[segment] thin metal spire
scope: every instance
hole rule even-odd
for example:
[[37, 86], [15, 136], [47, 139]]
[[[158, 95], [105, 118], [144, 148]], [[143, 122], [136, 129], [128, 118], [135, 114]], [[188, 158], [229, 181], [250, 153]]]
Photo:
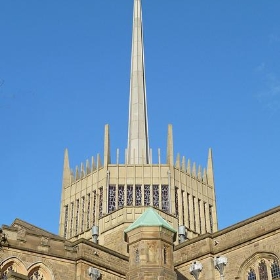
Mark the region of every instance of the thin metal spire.
[[131, 64], [130, 89], [129, 114], [128, 135], [127, 162], [129, 164], [145, 164], [149, 163], [149, 151], [148, 128], [147, 108], [146, 97], [145, 71], [144, 62], [143, 28], [142, 23], [142, 15], [141, 0], [134, 0], [133, 27], [132, 45]]

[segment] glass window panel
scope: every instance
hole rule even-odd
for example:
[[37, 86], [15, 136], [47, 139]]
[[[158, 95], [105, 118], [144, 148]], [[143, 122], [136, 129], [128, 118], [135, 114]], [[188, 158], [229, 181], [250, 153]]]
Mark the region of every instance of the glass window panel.
[[87, 223], [86, 228], [89, 229], [90, 227], [90, 204], [91, 200], [90, 202], [91, 198], [89, 193], [87, 196], [87, 219], [86, 217]]
[[157, 185], [153, 185], [153, 206], [159, 208], [159, 186]]
[[68, 225], [68, 205], [66, 205], [65, 207], [65, 211], [64, 226], [64, 238], [68, 237], [67, 236], [67, 232], [68, 228], [67, 229]]
[[251, 268], [249, 272], [248, 273], [248, 280], [256, 280], [256, 275], [253, 269]]
[[167, 185], [163, 185], [161, 186], [161, 190], [162, 206], [162, 210], [166, 212], [169, 212], [169, 186]]
[[109, 213], [115, 210], [116, 210], [116, 187], [110, 185], [109, 188], [109, 195], [108, 210]]
[[268, 280], [268, 277], [267, 268], [266, 264], [264, 260], [260, 260], [262, 261], [259, 264], [259, 279], [262, 280]]
[[145, 206], [149, 206], [150, 204], [150, 185], [144, 185], [144, 204]]
[[142, 200], [142, 194], [141, 185], [136, 185], [135, 188], [135, 205], [137, 206], [141, 206], [142, 202], [141, 204]]
[[100, 219], [103, 215], [103, 187], [100, 188], [99, 203], [99, 217]]
[[79, 199], [77, 199], [76, 202], [76, 220], [75, 231], [75, 235], [79, 234], [78, 233], [78, 228], [79, 224], [78, 226], [79, 220]]
[[133, 204], [133, 187], [132, 185], [128, 185], [127, 188], [127, 206], [132, 206]]
[[272, 279], [280, 278], [280, 268], [278, 262], [276, 260], [272, 263], [271, 268], [271, 275]]
[[179, 212], [178, 197], [178, 188], [175, 187], [175, 216], [178, 217], [179, 216]]
[[[93, 191], [93, 202], [92, 211], [93, 211], [92, 215], [93, 221], [92, 220], [92, 225], [95, 225], [95, 221], [96, 207], [96, 202], [97, 196], [96, 191]], [[99, 208], [100, 210], [100, 205]]]
[[124, 187], [125, 186], [121, 185], [119, 186], [118, 187], [118, 208], [120, 209], [124, 207]]

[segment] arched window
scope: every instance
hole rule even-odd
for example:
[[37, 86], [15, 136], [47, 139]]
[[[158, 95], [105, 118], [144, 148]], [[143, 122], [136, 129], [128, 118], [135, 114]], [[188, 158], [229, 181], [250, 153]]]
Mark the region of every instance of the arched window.
[[9, 264], [3, 268], [2, 272], [0, 277], [1, 277], [0, 279], [2, 280], [6, 280], [7, 278], [7, 274], [11, 271], [15, 271], [15, 269], [12, 263]]
[[275, 259], [271, 266], [271, 275], [272, 279], [280, 278], [280, 268], [278, 263]]
[[45, 264], [41, 262], [38, 262], [33, 264], [28, 268], [28, 272], [27, 275], [29, 280], [54, 280], [54, 276], [52, 272]]
[[267, 268], [266, 264], [264, 260], [260, 260], [262, 261], [259, 264], [259, 279], [262, 280], [268, 280], [268, 277]]
[[44, 276], [42, 272], [38, 269], [36, 271], [35, 269], [29, 277], [29, 280], [44, 280]]
[[256, 276], [255, 272], [251, 267], [248, 273], [248, 280], [256, 280]]

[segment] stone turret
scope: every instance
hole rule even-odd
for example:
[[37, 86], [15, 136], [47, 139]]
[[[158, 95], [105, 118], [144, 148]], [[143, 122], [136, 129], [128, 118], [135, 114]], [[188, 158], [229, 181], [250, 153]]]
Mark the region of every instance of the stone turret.
[[173, 251], [173, 243], [176, 238], [176, 231], [152, 208], [148, 208], [138, 219], [125, 230], [125, 238], [128, 243], [129, 257], [129, 270], [126, 279], [129, 280], [145, 279], [154, 280], [172, 280], [178, 279], [174, 270]]

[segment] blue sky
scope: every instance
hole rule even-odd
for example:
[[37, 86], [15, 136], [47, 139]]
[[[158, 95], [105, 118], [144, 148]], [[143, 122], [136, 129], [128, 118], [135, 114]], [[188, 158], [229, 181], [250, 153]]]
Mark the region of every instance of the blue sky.
[[[173, 123], [175, 152], [205, 167], [209, 146], [213, 149], [219, 225], [220, 229], [279, 205], [280, 113], [280, 1], [248, 0], [227, 1], [143, 0], [143, 11], [150, 145], [156, 156], [156, 150], [160, 148], [165, 159], [167, 128], [168, 123]], [[0, 224], [9, 224], [17, 217], [53, 232], [58, 231], [62, 170], [64, 148], [68, 148], [72, 168], [94, 155], [103, 152], [104, 124], [110, 123], [112, 157], [115, 161], [115, 150], [120, 147], [122, 160], [127, 141], [127, 128], [132, 18], [133, 0], [90, 0], [76, 1], [0, 0], [0, 127], [1, 213]]]

